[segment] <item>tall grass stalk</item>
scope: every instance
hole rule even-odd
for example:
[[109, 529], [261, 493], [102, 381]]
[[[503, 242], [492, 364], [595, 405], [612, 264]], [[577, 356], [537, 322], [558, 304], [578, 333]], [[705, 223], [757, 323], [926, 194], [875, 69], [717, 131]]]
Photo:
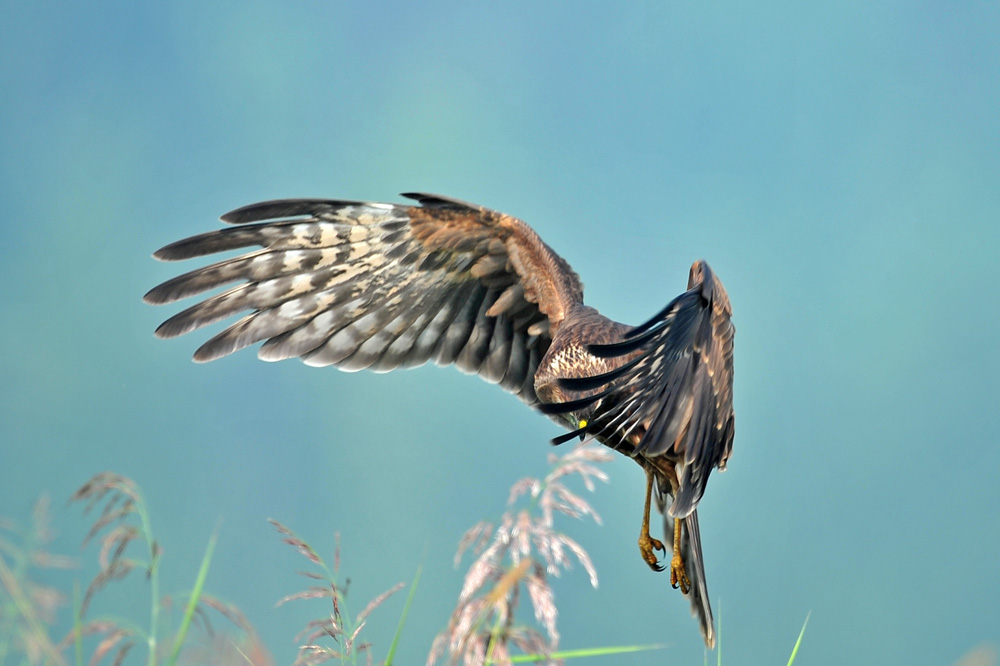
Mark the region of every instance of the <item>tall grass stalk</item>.
[[422, 571], [422, 566], [418, 566], [416, 573], [412, 582], [394, 635], [383, 666], [392, 666], [394, 657], [399, 644], [403, 628], [416, 592]]
[[213, 533], [210, 538], [197, 575], [195, 583], [188, 600], [180, 626], [174, 640], [172, 649], [167, 662], [168, 666], [175, 665], [186, 637], [192, 620], [199, 603], [217, 539], [217, 533]]

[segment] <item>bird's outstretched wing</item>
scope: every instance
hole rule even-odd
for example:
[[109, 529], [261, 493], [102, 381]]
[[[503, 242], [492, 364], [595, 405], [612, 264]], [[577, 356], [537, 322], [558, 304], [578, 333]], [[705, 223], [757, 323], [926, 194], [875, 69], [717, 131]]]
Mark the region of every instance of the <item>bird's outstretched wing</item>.
[[570, 266], [544, 243], [530, 227], [518, 219], [474, 205], [433, 195], [405, 194], [420, 205], [406, 205], [324, 200], [286, 200], [258, 203], [229, 212], [221, 220], [235, 225], [169, 244], [153, 255], [160, 260], [173, 261], [260, 245], [260, 249], [229, 258], [169, 280], [149, 291], [143, 300], [155, 304], [169, 303], [235, 282], [240, 284], [211, 296], [165, 321], [155, 332], [161, 337], [175, 337], [240, 313], [250, 312], [197, 349], [195, 361], [210, 361], [262, 340], [258, 354], [264, 361], [300, 357], [309, 365], [333, 365], [351, 371], [367, 368], [384, 371], [426, 363], [451, 364], [499, 385], [534, 405], [533, 374], [571, 304], [582, 302], [582, 285]]
[[731, 322], [731, 309], [725, 289], [705, 261], [697, 261], [691, 268], [688, 290], [675, 299], [653, 318], [628, 332], [622, 342], [587, 345], [588, 351], [596, 357], [628, 359], [614, 371], [589, 377], [560, 379], [561, 388], [574, 391], [598, 391], [578, 400], [542, 406], [547, 413], [580, 410], [593, 404], [595, 417], [578, 433], [621, 442], [633, 434], [641, 437], [631, 453], [649, 458], [665, 455], [674, 458], [679, 487], [668, 514], [681, 519], [692, 513], [702, 495], [712, 468], [724, 468], [732, 447], [734, 428], [732, 397], [734, 328]]

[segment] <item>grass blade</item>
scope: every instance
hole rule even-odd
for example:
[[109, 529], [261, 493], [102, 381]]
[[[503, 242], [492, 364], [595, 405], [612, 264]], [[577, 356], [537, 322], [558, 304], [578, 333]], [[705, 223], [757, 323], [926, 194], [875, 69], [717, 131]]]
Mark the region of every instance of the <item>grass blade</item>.
[[721, 598], [718, 603], [718, 619], [716, 635], [717, 653], [717, 666], [722, 666], [722, 609]]
[[567, 659], [585, 657], [603, 656], [662, 649], [666, 648], [666, 644], [650, 644], [646, 645], [614, 646], [557, 651], [547, 655], [517, 655], [510, 658], [511, 663], [528, 663], [539, 662], [556, 659]]
[[787, 666], [792, 666], [794, 662], [808, 623], [811, 612], [811, 610], [807, 615], [799, 635], [791, 653]]
[[383, 666], [392, 666], [393, 660], [400, 638], [402, 630], [418, 585], [419, 580], [422, 572], [422, 565], [417, 568], [415, 576], [411, 584], [411, 588], [407, 596], [401, 616], [394, 636]]
[[169, 666], [175, 665], [199, 601], [207, 575], [218, 534], [214, 532], [210, 538], [198, 572], [194, 587], [189, 598], [178, 632], [175, 638], [167, 664]]

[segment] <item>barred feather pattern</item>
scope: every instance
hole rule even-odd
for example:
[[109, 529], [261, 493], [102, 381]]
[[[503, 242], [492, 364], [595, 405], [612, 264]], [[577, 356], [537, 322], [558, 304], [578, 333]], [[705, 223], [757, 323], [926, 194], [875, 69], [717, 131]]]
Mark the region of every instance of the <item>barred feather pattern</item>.
[[263, 340], [258, 355], [269, 362], [300, 356], [307, 364], [355, 371], [367, 368], [380, 372], [427, 363], [450, 364], [504, 387], [530, 404], [535, 402], [533, 375], [567, 309], [583, 298], [578, 276], [520, 220], [455, 200], [428, 195], [406, 195], [419, 199], [421, 206], [321, 200], [284, 200], [251, 205], [224, 215], [222, 221], [236, 225], [179, 241], [156, 251], [155, 258], [171, 261], [260, 246], [255, 250], [191, 271], [161, 284], [146, 294], [145, 301], [156, 304], [170, 303], [238, 282], [235, 286], [208, 297], [165, 321], [155, 332], [161, 337], [175, 337], [247, 311], [246, 315], [203, 344], [195, 354], [196, 361], [211, 361]]
[[680, 553], [691, 582], [690, 601], [708, 647], [714, 646], [713, 620], [707, 592], [696, 509], [713, 468], [724, 469], [732, 449], [734, 430], [732, 399], [734, 329], [726, 290], [703, 260], [692, 264], [687, 290], [645, 323], [634, 328], [611, 320], [583, 304], [583, 287], [576, 273], [521, 220], [482, 207], [434, 195], [406, 194], [417, 206], [333, 200], [281, 200], [249, 205], [222, 217], [233, 226], [172, 243], [154, 254], [159, 260], [174, 261], [233, 251], [243, 252], [164, 282], [145, 295], [147, 303], [170, 303], [220, 289], [164, 322], [156, 331], [160, 337], [174, 337], [243, 314], [194, 353], [197, 361], [210, 361], [262, 341], [257, 355], [269, 362], [298, 356], [311, 365], [380, 372], [427, 363], [450, 364], [497, 384], [573, 430], [551, 440], [556, 444], [578, 437], [591, 438], [630, 456], [655, 477], [658, 507], [664, 516], [665, 536], [672, 536], [672, 517], [683, 518]]

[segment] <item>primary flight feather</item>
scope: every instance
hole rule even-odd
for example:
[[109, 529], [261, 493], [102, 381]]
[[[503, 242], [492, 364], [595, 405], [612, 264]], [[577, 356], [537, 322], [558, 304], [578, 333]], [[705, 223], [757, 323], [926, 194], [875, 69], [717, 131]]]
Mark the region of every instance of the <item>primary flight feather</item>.
[[239, 208], [221, 217], [232, 226], [178, 241], [157, 251], [154, 257], [169, 262], [248, 248], [258, 248], [175, 277], [149, 291], [143, 299], [152, 304], [167, 304], [236, 283], [171, 317], [155, 331], [159, 337], [175, 337], [239, 314], [245, 315], [199, 347], [194, 360], [211, 361], [261, 341], [258, 356], [269, 361], [298, 357], [310, 365], [382, 372], [426, 363], [451, 364], [501, 386], [532, 407], [552, 416], [572, 431], [552, 441], [591, 437], [635, 460], [647, 472], [646, 498], [639, 544], [642, 557], [653, 570], [663, 570], [654, 551], [666, 548], [648, 533], [650, 502], [654, 493], [671, 546], [671, 582], [688, 596], [707, 646], [715, 646], [714, 624], [706, 586], [696, 508], [713, 468], [724, 469], [732, 449], [734, 430], [732, 396], [734, 331], [727, 292], [706, 262], [697, 260], [690, 269], [688, 288], [648, 321], [636, 327], [614, 322], [583, 303], [583, 284], [570, 266], [519, 219], [462, 201], [429, 194], [403, 194], [417, 205], [309, 199], [262, 202]]

